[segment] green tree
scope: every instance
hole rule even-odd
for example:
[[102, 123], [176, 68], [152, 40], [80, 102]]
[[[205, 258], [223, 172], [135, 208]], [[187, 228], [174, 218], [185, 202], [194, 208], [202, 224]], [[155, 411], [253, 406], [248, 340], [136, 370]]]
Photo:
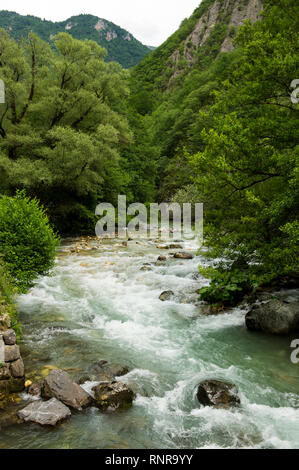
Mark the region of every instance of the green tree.
[[[18, 192], [14, 198], [6, 196], [2, 196], [0, 200], [0, 251], [1, 259], [17, 286], [21, 289], [26, 289], [38, 275], [46, 273], [53, 265], [58, 238], [54, 233], [49, 223], [47, 216], [36, 199], [31, 199], [25, 196], [24, 192]], [[4, 272], [3, 265], [0, 273]], [[7, 285], [3, 280], [3, 286]], [[4, 280], [4, 273], [1, 278]]]
[[251, 266], [251, 270], [266, 278], [298, 269], [299, 235], [298, 211], [299, 191], [299, 106], [290, 101], [292, 79], [299, 78], [299, 24], [296, 12], [297, 0], [267, 0], [262, 20], [253, 25], [248, 23], [241, 28], [235, 43], [241, 47], [242, 55], [229, 80], [224, 83], [221, 91], [215, 93], [216, 97], [214, 105], [200, 113], [199, 119], [211, 125], [200, 133], [204, 148], [191, 158], [197, 175], [196, 180], [202, 199], [206, 204], [206, 239], [213, 255], [224, 255], [231, 259], [242, 257], [257, 264]]
[[[105, 50], [93, 41], [79, 41], [64, 33], [60, 33], [54, 39], [55, 50], [51, 49], [48, 45], [33, 34], [18, 43], [11, 39], [4, 30], [0, 30], [0, 77], [4, 80], [6, 87], [6, 104], [0, 106], [0, 190], [12, 193], [18, 188], [25, 188], [28, 194], [37, 198], [48, 207], [52, 219], [61, 231], [73, 231], [74, 227], [79, 230], [90, 222], [96, 202], [103, 194], [110, 181], [111, 168], [119, 168], [119, 153], [128, 145], [132, 137], [125, 115], [125, 101], [128, 95], [127, 80], [128, 74], [117, 63], [104, 63]], [[79, 219], [82, 225], [78, 226]]]

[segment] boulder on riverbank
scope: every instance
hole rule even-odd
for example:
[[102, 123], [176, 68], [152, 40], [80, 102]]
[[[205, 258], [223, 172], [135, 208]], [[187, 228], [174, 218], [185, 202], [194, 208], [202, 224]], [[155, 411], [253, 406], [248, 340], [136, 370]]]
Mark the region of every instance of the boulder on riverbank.
[[110, 410], [123, 409], [131, 407], [134, 397], [134, 392], [128, 387], [124, 383], [118, 382], [112, 382], [108, 383], [101, 383], [93, 388], [94, 394], [94, 398], [96, 406], [103, 411], [108, 409]]
[[261, 331], [269, 334], [286, 335], [293, 331], [299, 330], [299, 302], [288, 303], [275, 299], [268, 301], [270, 302], [254, 305], [246, 315], [246, 319], [245, 320], [247, 328], [252, 331]]
[[199, 384], [197, 391], [197, 398], [200, 403], [205, 406], [211, 406], [221, 408], [228, 408], [232, 406], [240, 405], [240, 397], [239, 399], [236, 386], [230, 383], [217, 380], [207, 380]]
[[52, 370], [49, 374], [44, 380], [42, 388], [42, 397], [47, 399], [53, 397], [65, 404], [65, 405], [75, 409], [80, 410], [85, 407], [91, 404], [92, 399], [88, 393], [79, 385], [73, 382], [71, 378], [68, 373], [59, 369], [55, 369], [57, 370]]
[[53, 398], [47, 401], [36, 401], [30, 404], [26, 407], [18, 412], [18, 417], [25, 422], [32, 422], [44, 426], [54, 426], [71, 416], [71, 412], [69, 408], [55, 398]]

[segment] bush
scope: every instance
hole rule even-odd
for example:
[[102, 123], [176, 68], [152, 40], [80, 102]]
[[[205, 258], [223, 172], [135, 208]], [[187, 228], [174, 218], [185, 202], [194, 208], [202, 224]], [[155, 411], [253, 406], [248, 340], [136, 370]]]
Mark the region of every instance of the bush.
[[23, 191], [18, 191], [15, 197], [2, 196], [0, 200], [0, 250], [4, 263], [17, 286], [23, 291], [27, 289], [38, 275], [44, 274], [52, 267], [55, 255], [55, 250], [58, 243], [58, 238], [53, 231], [49, 223], [47, 216], [37, 200], [28, 198]]
[[8, 313], [11, 319], [12, 328], [15, 330], [17, 336], [18, 342], [22, 336], [22, 332], [18, 317], [17, 311], [15, 305], [15, 296], [18, 290], [14, 286], [12, 280], [9, 275], [1, 259], [0, 260], [0, 315]]
[[199, 292], [200, 296], [200, 300], [205, 301], [211, 304], [215, 304], [223, 306], [234, 306], [241, 301], [245, 294], [251, 293], [252, 289], [248, 273], [237, 270], [227, 270], [221, 271], [214, 269], [211, 275], [211, 282], [209, 286], [201, 288]]

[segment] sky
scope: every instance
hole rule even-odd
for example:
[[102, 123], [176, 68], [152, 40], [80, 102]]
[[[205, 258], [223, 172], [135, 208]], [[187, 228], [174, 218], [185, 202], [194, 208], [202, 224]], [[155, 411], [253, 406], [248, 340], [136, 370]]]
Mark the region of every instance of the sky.
[[201, 0], [79, 0], [53, 0], [49, 1], [33, 0], [1, 0], [0, 9], [5, 10], [14, 11], [23, 15], [33, 15], [53, 21], [62, 21], [70, 17], [84, 13], [93, 15], [110, 21], [118, 25], [132, 33], [136, 38], [146, 45], [157, 46], [166, 40], [179, 26], [183, 19], [190, 16], [199, 4]]

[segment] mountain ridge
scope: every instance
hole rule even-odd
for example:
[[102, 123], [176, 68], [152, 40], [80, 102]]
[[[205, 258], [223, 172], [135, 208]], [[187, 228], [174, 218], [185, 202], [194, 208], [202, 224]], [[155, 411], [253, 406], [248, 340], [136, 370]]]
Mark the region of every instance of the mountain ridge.
[[15, 12], [4, 10], [0, 10], [0, 28], [6, 29], [14, 39], [19, 39], [25, 36], [31, 31], [35, 33], [47, 42], [51, 41], [52, 37], [60, 32], [64, 32], [68, 33], [77, 39], [89, 39], [95, 41], [107, 50], [106, 61], [118, 61], [124, 68], [129, 68], [134, 66], [142, 60], [148, 54], [153, 50], [148, 46], [144, 45], [134, 37], [131, 33], [117, 25], [105, 19], [93, 15], [85, 14], [70, 17], [63, 21], [55, 22], [30, 15], [21, 15]]

